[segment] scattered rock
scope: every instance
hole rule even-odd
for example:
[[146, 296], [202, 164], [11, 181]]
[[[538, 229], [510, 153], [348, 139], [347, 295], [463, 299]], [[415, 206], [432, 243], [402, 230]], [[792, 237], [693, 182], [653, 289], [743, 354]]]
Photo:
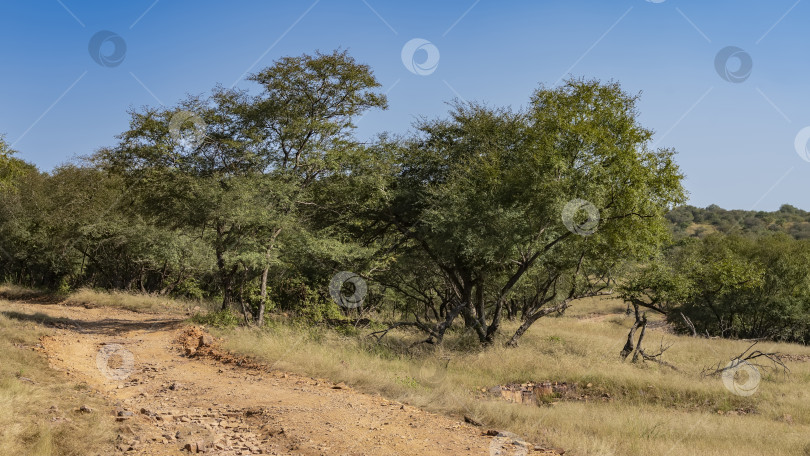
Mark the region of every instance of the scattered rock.
[[214, 337], [209, 334], [204, 334], [199, 337], [199, 343], [198, 347], [207, 347], [212, 346], [214, 342]]
[[78, 410], [79, 412], [84, 413], [92, 413], [93, 411], [93, 409], [86, 405], [82, 405]]

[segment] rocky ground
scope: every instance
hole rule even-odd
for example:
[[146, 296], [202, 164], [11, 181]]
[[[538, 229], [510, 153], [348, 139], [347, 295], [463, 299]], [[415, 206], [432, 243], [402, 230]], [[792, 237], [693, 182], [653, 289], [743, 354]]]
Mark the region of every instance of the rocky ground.
[[43, 314], [52, 318], [53, 334], [44, 338], [40, 349], [47, 355], [53, 368], [105, 396], [110, 405], [107, 410], [92, 410], [77, 403], [75, 410], [60, 413], [111, 413], [122, 425], [115, 446], [116, 454], [147, 455], [186, 455], [193, 453], [224, 455], [274, 454], [280, 455], [491, 455], [552, 454], [509, 436], [372, 395], [357, 392], [345, 385], [281, 372], [219, 350], [215, 339], [200, 329], [184, 324], [182, 316], [145, 314], [113, 309], [89, 309], [55, 304], [14, 302], [0, 304], [0, 311], [16, 312], [17, 318], [43, 319]]

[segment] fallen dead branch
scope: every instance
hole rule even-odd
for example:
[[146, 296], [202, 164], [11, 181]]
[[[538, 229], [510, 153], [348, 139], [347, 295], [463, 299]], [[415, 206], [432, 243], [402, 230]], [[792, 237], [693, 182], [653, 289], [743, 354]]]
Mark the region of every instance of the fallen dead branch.
[[[759, 343], [758, 339], [739, 355], [732, 357], [729, 363], [725, 365], [721, 362], [703, 369], [702, 374], [703, 377], [713, 376], [722, 374], [726, 371], [735, 367], [741, 363], [745, 362], [753, 366], [764, 369], [769, 369], [773, 371], [781, 371], [786, 374], [790, 372], [789, 368], [782, 360], [783, 355], [777, 352], [763, 352], [759, 350], [751, 350]], [[754, 360], [766, 360], [770, 363], [763, 364]]]

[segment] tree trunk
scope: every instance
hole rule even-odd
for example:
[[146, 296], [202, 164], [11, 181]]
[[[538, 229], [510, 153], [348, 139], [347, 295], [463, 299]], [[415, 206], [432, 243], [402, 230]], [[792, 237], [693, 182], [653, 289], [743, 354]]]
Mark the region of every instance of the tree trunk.
[[642, 342], [646, 331], [647, 320], [646, 316], [646, 312], [642, 315], [642, 319], [640, 324], [641, 330], [638, 340], [635, 347], [635, 351], [632, 360], [633, 364], [637, 362], [640, 355], [643, 358]]
[[269, 269], [269, 264], [263, 268], [261, 279], [260, 294], [260, 299], [257, 319], [256, 323], [260, 326], [262, 326], [264, 322], [264, 316], [266, 307], [267, 289], [267, 284]]
[[634, 343], [635, 333], [639, 327], [646, 326], [646, 315], [639, 315], [639, 306], [635, 303], [633, 304], [635, 315], [635, 320], [633, 325], [629, 330], [626, 343], [621, 352], [620, 355], [623, 360], [627, 358], [632, 352], [638, 348], [638, 345]]
[[233, 276], [237, 270], [237, 265], [229, 270], [226, 266], [224, 257], [225, 253], [224, 246], [226, 235], [223, 224], [218, 222], [216, 226], [217, 239], [216, 242], [216, 252], [218, 272], [223, 291], [223, 300], [221, 310], [225, 310], [231, 307], [233, 300]]
[[243, 278], [240, 282], [238, 300], [240, 304], [245, 321], [248, 326], [252, 323], [253, 316], [246, 304], [244, 297], [244, 285], [247, 280], [247, 275], [248, 271], [245, 266], [243, 273]]
[[225, 267], [221, 271], [221, 279], [223, 283], [223, 301], [222, 310], [226, 310], [232, 306], [235, 300], [233, 285], [233, 277], [237, 271], [237, 266], [235, 266], [229, 270], [225, 270]]
[[520, 338], [529, 328], [532, 324], [540, 318], [554, 312], [559, 312], [567, 309], [570, 305], [571, 299], [566, 299], [557, 305], [549, 308], [542, 308], [526, 316], [522, 323], [507, 343], [507, 347], [517, 347]]
[[262, 272], [260, 295], [260, 300], [257, 319], [256, 323], [261, 327], [264, 323], [264, 317], [266, 306], [267, 288], [267, 284], [269, 269], [269, 262], [274, 246], [276, 240], [283, 228], [278, 228], [272, 235], [267, 249], [265, 258], [268, 263], [264, 268]]
[[461, 301], [461, 312], [464, 318], [466, 327], [475, 330], [480, 342], [484, 343], [486, 339], [486, 333], [477, 314], [477, 303], [473, 304], [472, 300], [473, 290], [475, 283], [469, 280], [464, 280]]

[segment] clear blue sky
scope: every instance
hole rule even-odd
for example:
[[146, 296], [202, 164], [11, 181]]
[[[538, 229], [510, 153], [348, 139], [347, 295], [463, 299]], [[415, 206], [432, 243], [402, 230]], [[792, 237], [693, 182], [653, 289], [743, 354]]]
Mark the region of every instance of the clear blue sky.
[[[345, 0], [255, 1], [130, 0], [125, 2], [65, 0], [10, 0], [0, 3], [0, 37], [3, 67], [0, 89], [0, 130], [25, 159], [45, 170], [115, 142], [114, 136], [127, 127], [127, 108], [176, 102], [187, 93], [204, 93], [218, 83], [249, 88], [251, 83], [239, 81], [244, 73], [257, 71], [281, 56], [344, 47], [360, 61], [371, 65], [389, 96], [390, 110], [365, 116], [358, 124], [362, 139], [382, 131], [405, 132], [417, 116], [442, 116], [453, 97], [516, 107], [523, 106], [539, 83], [553, 84], [566, 74], [620, 81], [627, 91], [643, 93], [640, 108], [642, 124], [656, 131], [657, 145], [677, 148], [693, 205], [717, 204], [727, 208], [774, 210], [785, 202], [810, 210], [810, 163], [799, 156], [794, 145], [798, 132], [810, 125], [810, 36], [807, 32], [810, 1], [695, 0], [425, 1]], [[417, 75], [404, 66], [400, 51], [413, 38], [428, 40], [439, 52], [439, 64], [431, 74]], [[92, 37], [102, 30], [112, 31], [126, 43], [124, 61], [108, 68], [95, 62], [87, 49]], [[753, 64], [749, 75], [735, 57], [724, 68], [745, 81], [728, 82], [716, 71], [715, 58], [728, 45], [740, 48]], [[115, 50], [114, 41], [106, 41], [96, 55], [107, 56]], [[427, 57], [426, 47], [414, 54], [417, 66]]]

